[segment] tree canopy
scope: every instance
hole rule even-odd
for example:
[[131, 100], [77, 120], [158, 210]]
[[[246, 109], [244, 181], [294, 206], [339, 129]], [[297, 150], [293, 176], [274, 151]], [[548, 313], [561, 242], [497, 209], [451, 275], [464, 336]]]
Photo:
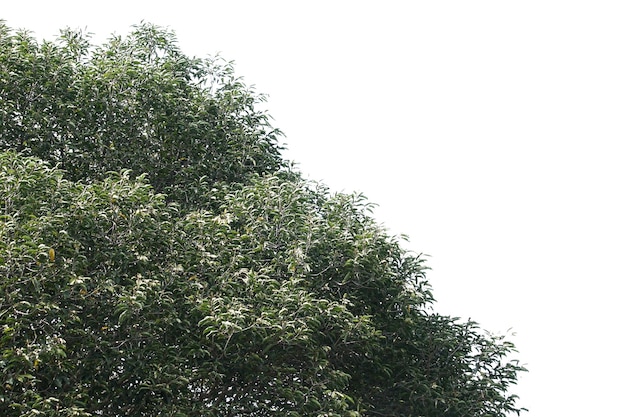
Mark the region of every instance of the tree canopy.
[[150, 183], [158, 193], [167, 193], [169, 199], [186, 206], [206, 203], [207, 194], [216, 182], [242, 183], [251, 175], [272, 173], [284, 165], [276, 139], [279, 132], [270, 126], [267, 115], [254, 109], [263, 96], [256, 95], [234, 76], [233, 65], [217, 58], [201, 59], [187, 57], [178, 48], [174, 34], [151, 25], [143, 25], [126, 37], [113, 37], [103, 46], [95, 47], [79, 32], [64, 30], [55, 42], [44, 41], [41, 45], [26, 31], [13, 32], [4, 24], [0, 29], [0, 80], [2, 105], [0, 111], [0, 149], [15, 149], [26, 155], [38, 156], [64, 170], [66, 178], [73, 180], [103, 180], [109, 172], [129, 169], [135, 175], [150, 173]]
[[29, 34], [0, 25], [0, 279], [0, 415], [7, 416], [449, 416], [501, 416], [522, 410], [509, 390], [523, 367], [508, 357], [515, 347], [502, 337], [486, 333], [476, 324], [436, 313], [423, 257], [408, 251], [371, 217], [371, 205], [362, 195], [332, 193], [320, 184], [304, 180], [280, 157], [279, 132], [270, 126], [268, 116], [255, 108], [261, 98], [234, 76], [232, 65], [219, 60], [189, 58], [181, 52], [172, 33], [152, 25], [138, 25], [128, 37], [116, 37], [96, 48], [79, 32], [64, 31], [56, 41], [39, 43]]

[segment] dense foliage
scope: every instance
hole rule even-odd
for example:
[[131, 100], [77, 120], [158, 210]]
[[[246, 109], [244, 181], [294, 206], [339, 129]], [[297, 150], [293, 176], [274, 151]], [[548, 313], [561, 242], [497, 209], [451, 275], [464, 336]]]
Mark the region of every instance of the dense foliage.
[[232, 76], [230, 66], [185, 57], [176, 47], [172, 34], [145, 24], [125, 39], [115, 38], [102, 48], [92, 48], [80, 34], [66, 31], [58, 41], [39, 44], [27, 34], [0, 28], [0, 117], [0, 235], [0, 416], [17, 416], [499, 416], [520, 411], [508, 389], [523, 368], [506, 357], [515, 347], [501, 337], [491, 336], [475, 325], [434, 313], [423, 258], [406, 251], [370, 217], [370, 204], [360, 195], [330, 194], [325, 188], [287, 172], [266, 116], [253, 108], [259, 98]]
[[283, 166], [276, 143], [277, 131], [269, 125], [267, 115], [254, 109], [261, 97], [256, 95], [234, 76], [232, 65], [217, 59], [188, 58], [177, 48], [173, 34], [148, 25], [143, 26], [126, 38], [114, 37], [103, 47], [94, 47], [79, 33], [65, 30], [56, 42], [44, 42], [40, 45], [28, 32], [13, 33], [0, 22], [0, 149], [14, 149], [59, 165], [71, 180], [103, 180], [108, 172], [129, 169], [135, 174], [149, 173], [152, 187], [183, 205], [205, 203], [208, 191], [217, 182], [244, 182], [251, 173], [270, 173]]

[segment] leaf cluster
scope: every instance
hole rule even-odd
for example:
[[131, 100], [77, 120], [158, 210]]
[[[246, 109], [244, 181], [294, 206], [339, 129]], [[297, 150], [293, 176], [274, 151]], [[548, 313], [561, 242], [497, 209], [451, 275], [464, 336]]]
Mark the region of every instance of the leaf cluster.
[[28, 156], [36, 156], [59, 166], [70, 180], [103, 180], [111, 171], [130, 170], [133, 175], [149, 174], [151, 184], [157, 192], [166, 193], [170, 201], [176, 201], [184, 207], [199, 206], [210, 202], [209, 191], [218, 183], [245, 183], [251, 174], [266, 174], [285, 166], [277, 141], [281, 133], [270, 125], [268, 116], [254, 107], [265, 97], [257, 95], [234, 75], [233, 65], [218, 58], [197, 59], [184, 55], [177, 46], [174, 33], [146, 24], [139, 25], [126, 37], [113, 37], [104, 45], [95, 47], [90, 44], [88, 35], [65, 29], [56, 41], [44, 41], [40, 44], [30, 33], [23, 31], [13, 32], [0, 21], [0, 149], [17, 150]]

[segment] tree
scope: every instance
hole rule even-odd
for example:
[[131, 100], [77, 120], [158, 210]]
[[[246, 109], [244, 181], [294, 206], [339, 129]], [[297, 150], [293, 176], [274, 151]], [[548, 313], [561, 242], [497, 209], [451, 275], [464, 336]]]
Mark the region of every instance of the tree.
[[435, 313], [423, 257], [408, 252], [369, 215], [371, 205], [360, 195], [332, 194], [321, 185], [306, 181], [286, 169], [266, 116], [254, 110], [257, 98], [231, 75], [231, 67], [184, 57], [176, 47], [172, 33], [144, 24], [126, 39], [114, 38], [107, 47], [92, 49], [80, 35], [66, 31], [57, 43], [37, 44], [29, 35], [2, 28], [0, 59], [1, 106], [0, 153], [0, 350], [0, 414], [4, 416], [247, 416], [498, 416], [521, 411], [508, 391], [523, 368], [508, 356], [515, 346], [499, 336], [491, 336], [474, 324]]

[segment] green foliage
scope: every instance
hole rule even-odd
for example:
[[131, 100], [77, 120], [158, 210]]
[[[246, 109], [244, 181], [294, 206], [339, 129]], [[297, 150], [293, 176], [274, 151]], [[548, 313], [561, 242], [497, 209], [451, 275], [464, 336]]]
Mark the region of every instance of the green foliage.
[[184, 57], [175, 46], [173, 35], [152, 26], [141, 26], [127, 39], [114, 38], [105, 47], [93, 50], [80, 35], [66, 31], [58, 43], [37, 44], [30, 36], [2, 28], [0, 43], [1, 116], [0, 145], [9, 150], [0, 156], [0, 416], [367, 416], [498, 416], [521, 411], [508, 391], [523, 368], [507, 357], [515, 348], [503, 338], [486, 334], [475, 324], [432, 313], [433, 302], [423, 258], [406, 251], [370, 217], [370, 204], [362, 196], [337, 194], [278, 169], [284, 166], [265, 116], [254, 110], [255, 98], [231, 73], [231, 67]]
[[151, 184], [157, 192], [168, 193], [169, 199], [187, 206], [199, 206], [209, 201], [208, 191], [218, 182], [245, 182], [252, 173], [271, 173], [283, 165], [276, 142], [278, 132], [269, 125], [267, 116], [254, 107], [264, 97], [256, 95], [234, 76], [232, 65], [217, 59], [199, 59], [186, 57], [178, 48], [173, 34], [151, 25], [138, 26], [127, 38], [114, 37], [104, 46], [92, 48], [87, 37], [78, 32], [64, 31], [56, 42], [39, 43], [27, 32], [14, 33], [0, 21], [0, 145], [0, 149], [14, 149], [60, 165], [70, 180], [103, 180], [110, 171], [131, 170], [134, 175], [148, 173]]

